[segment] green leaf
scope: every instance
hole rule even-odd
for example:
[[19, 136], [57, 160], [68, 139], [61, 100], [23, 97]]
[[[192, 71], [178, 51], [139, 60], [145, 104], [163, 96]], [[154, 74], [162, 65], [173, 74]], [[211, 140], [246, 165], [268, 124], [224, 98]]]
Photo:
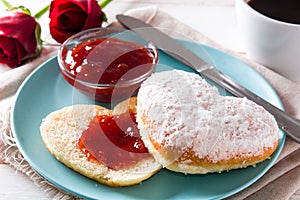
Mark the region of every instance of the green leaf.
[[19, 6], [15, 7], [17, 6], [12, 6], [9, 2], [5, 0], [1, 0], [2, 2], [9, 11], [14, 11], [21, 12], [23, 13], [31, 16], [31, 13], [29, 9], [24, 6], [20, 5], [22, 6]]
[[102, 20], [103, 22], [107, 22], [108, 20], [107, 16], [104, 12], [102, 13], [103, 17]]
[[36, 46], [37, 52], [34, 57], [37, 57], [41, 54], [42, 48], [41, 32], [41, 27], [39, 23], [37, 23], [35, 31], [35, 35], [37, 42], [37, 48]]
[[16, 7], [12, 7], [8, 10], [13, 11], [22, 12], [23, 13], [31, 16], [31, 13], [29, 9], [23, 6], [20, 6]]

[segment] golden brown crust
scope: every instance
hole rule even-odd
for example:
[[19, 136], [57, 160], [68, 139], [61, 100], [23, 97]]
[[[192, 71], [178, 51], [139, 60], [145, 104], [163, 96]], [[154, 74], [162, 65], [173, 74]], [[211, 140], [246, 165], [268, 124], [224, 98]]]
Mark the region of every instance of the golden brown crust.
[[[165, 167], [169, 170], [189, 174], [204, 174], [208, 173], [217, 172], [227, 171], [233, 169], [241, 168], [245, 168], [249, 166], [254, 166], [254, 165], [267, 159], [273, 154], [276, 149], [278, 145], [278, 141], [275, 141], [272, 147], [267, 148], [263, 148], [262, 153], [258, 155], [254, 155], [251, 151], [244, 154], [241, 152], [234, 156], [231, 156], [231, 159], [227, 160], [223, 160], [216, 162], [214, 162], [207, 157], [203, 158], [199, 158], [194, 152], [189, 149], [182, 153], [176, 155], [177, 159], [173, 162]], [[166, 160], [170, 160], [172, 152], [168, 149], [154, 141], [152, 138], [148, 138], [156, 154], [157, 152]]]
[[[238, 168], [244, 168], [248, 166], [254, 165], [269, 158], [276, 149], [279, 142], [275, 142], [273, 147], [271, 148], [264, 148], [263, 153], [259, 155], [250, 157], [249, 154], [245, 155], [241, 154], [236, 156], [229, 160], [225, 160], [219, 161], [215, 163], [210, 160], [207, 158], [198, 158], [193, 152], [189, 151], [187, 151], [175, 161], [175, 162], [168, 166], [166, 166], [167, 169], [178, 172], [194, 174], [194, 173], [198, 173], [203, 174], [213, 172], [220, 172]], [[182, 168], [178, 167], [183, 163], [186, 163], [184, 164], [190, 167]], [[188, 163], [185, 161], [189, 161]], [[200, 166], [201, 168], [198, 167]]]

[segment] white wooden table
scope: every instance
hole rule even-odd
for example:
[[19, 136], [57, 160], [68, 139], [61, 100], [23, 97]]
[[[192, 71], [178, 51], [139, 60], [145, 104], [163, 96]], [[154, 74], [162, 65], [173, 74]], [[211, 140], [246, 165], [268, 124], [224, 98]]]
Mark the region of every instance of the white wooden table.
[[[114, 20], [116, 14], [123, 13], [129, 9], [146, 6], [155, 5], [182, 21], [205, 34], [218, 43], [228, 48], [239, 52], [243, 52], [243, 46], [238, 31], [235, 15], [234, 4], [234, 0], [156, 0], [115, 0], [104, 9], [110, 22]], [[17, 172], [6, 164], [0, 164], [0, 200], [5, 199], [48, 199], [48, 197], [24, 175]], [[22, 3], [30, 9], [34, 13], [49, 2], [49, 0], [9, 0], [10, 3], [14, 5], [18, 5]], [[47, 14], [41, 19], [47, 21]], [[0, 4], [0, 11], [5, 7]], [[42, 27], [44, 31], [45, 29], [46, 23]], [[46, 35], [47, 31], [42, 33]]]

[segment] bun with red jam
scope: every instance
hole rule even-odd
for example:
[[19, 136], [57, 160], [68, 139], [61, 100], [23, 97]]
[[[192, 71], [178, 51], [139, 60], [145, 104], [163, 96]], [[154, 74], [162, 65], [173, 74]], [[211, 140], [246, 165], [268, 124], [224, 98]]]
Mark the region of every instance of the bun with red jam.
[[51, 113], [42, 121], [40, 128], [40, 133], [45, 144], [50, 153], [67, 166], [85, 176], [106, 185], [114, 187], [129, 186], [137, 184], [149, 178], [161, 169], [161, 165], [157, 163], [149, 152], [140, 138], [135, 119], [135, 112], [136, 98], [132, 98], [117, 105], [113, 111], [100, 106], [92, 105], [77, 105], [66, 107]]

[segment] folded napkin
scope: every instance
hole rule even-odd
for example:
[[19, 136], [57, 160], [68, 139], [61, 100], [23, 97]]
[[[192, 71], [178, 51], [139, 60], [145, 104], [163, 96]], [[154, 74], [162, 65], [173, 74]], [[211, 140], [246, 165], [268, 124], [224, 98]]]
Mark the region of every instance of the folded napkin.
[[[0, 159], [7, 163], [17, 170], [25, 174], [38, 186], [52, 198], [59, 199], [74, 199], [75, 197], [55, 187], [38, 175], [28, 164], [23, 158], [15, 144], [14, 139], [11, 133], [9, 121], [9, 109], [12, 104], [16, 90], [24, 79], [34, 69], [44, 61], [55, 54], [57, 49], [54, 47], [44, 47], [43, 53], [40, 57], [29, 63], [21, 67], [0, 74], [0, 106], [1, 110], [0, 117]], [[204, 35], [174, 18], [163, 11], [154, 7], [146, 7], [128, 11], [126, 14], [139, 18], [169, 34], [174, 36], [174, 31], [178, 32], [190, 39], [206, 45], [212, 46], [238, 58], [254, 68], [266, 78], [278, 93], [282, 101], [287, 112], [299, 118], [300, 118], [300, 84], [292, 82], [264, 67], [248, 60], [245, 56], [222, 47], [217, 44]], [[251, 186], [228, 199], [300, 199], [300, 145], [288, 139], [280, 156], [272, 168], [259, 180]], [[116, 22], [109, 26], [121, 26]]]

